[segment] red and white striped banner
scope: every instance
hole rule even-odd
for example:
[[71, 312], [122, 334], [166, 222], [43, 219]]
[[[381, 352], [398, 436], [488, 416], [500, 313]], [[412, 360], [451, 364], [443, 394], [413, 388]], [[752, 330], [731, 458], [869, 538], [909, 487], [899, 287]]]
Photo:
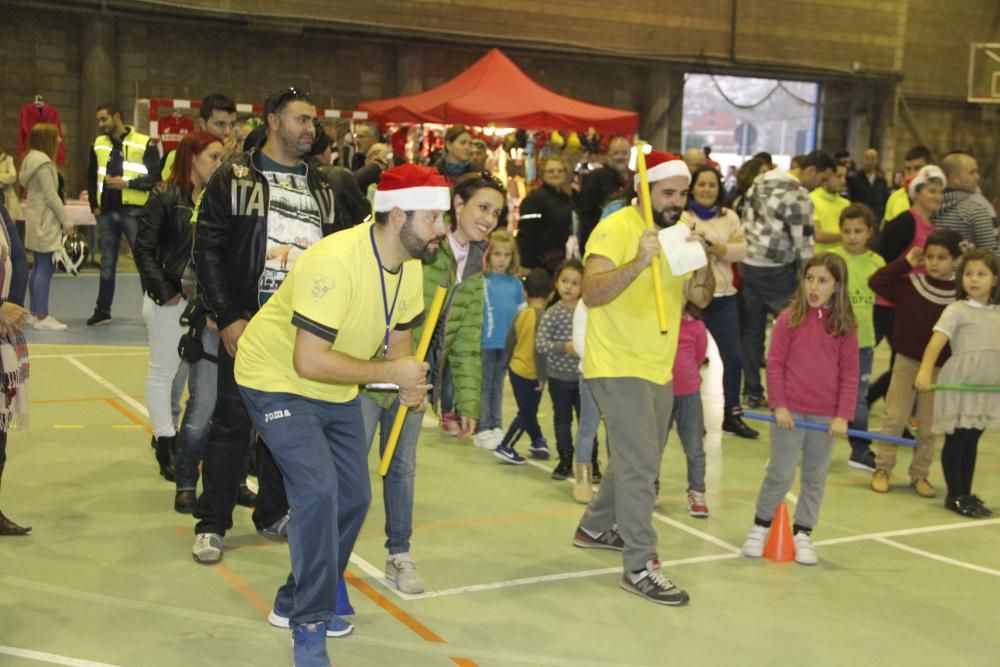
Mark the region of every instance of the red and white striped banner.
[[[149, 103], [149, 136], [154, 139], [159, 139], [159, 121], [161, 109], [199, 109], [201, 104], [200, 100], [193, 100], [166, 98], [150, 98]], [[317, 115], [322, 118], [333, 118], [348, 119], [356, 121], [367, 121], [371, 117], [368, 111], [349, 111], [317, 107]], [[238, 113], [263, 114], [263, 104], [237, 103], [236, 108]]]

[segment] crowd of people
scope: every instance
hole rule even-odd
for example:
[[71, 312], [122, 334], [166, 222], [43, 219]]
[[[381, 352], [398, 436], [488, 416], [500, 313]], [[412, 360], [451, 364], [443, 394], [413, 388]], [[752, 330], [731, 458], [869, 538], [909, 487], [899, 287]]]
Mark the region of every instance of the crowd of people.
[[[944, 434], [945, 507], [969, 519], [992, 515], [972, 489], [978, 439], [1000, 421], [1000, 364], [996, 212], [979, 190], [976, 159], [962, 151], [935, 160], [924, 146], [906, 152], [903, 186], [892, 192], [870, 148], [854, 171], [848, 155], [812, 151], [782, 168], [763, 152], [723, 176], [708, 150], [647, 154], [645, 183], [635, 171], [631, 142], [617, 136], [581, 170], [554, 150], [538, 157], [540, 181], [520, 203], [510, 226], [508, 185], [483, 168], [483, 150], [468, 127], [448, 127], [440, 154], [427, 165], [405, 163], [372, 125], [359, 124], [347, 155], [321, 125], [309, 94], [290, 87], [268, 97], [261, 120], [242, 137], [234, 102], [219, 93], [204, 98], [199, 123], [166, 157], [110, 103], [99, 106], [88, 174], [89, 199], [98, 223], [101, 255], [99, 293], [88, 327], [110, 324], [120, 239], [125, 235], [140, 274], [149, 344], [146, 396], [159, 475], [176, 485], [174, 509], [196, 518], [192, 555], [201, 564], [220, 562], [236, 504], [252, 507], [258, 533], [290, 544], [290, 575], [277, 591], [269, 623], [291, 629], [296, 666], [328, 666], [326, 638], [348, 635], [354, 626], [336, 613], [336, 591], [372, 499], [367, 457], [377, 432], [380, 454], [395, 447], [383, 486], [387, 580], [406, 594], [425, 588], [411, 553], [417, 451], [426, 409], [431, 407], [445, 436], [469, 439], [507, 465], [553, 458], [538, 417], [543, 391], [551, 398], [556, 459], [551, 478], [572, 481], [572, 498], [587, 505], [571, 543], [623, 553], [622, 589], [659, 604], [682, 605], [690, 599], [661, 569], [652, 522], [664, 446], [675, 423], [687, 464], [686, 507], [693, 518], [709, 517], [703, 437], [707, 421], [742, 439], [761, 437], [745, 420], [743, 407], [771, 409], [770, 456], [743, 554], [761, 557], [777, 507], [802, 469], [793, 529], [796, 562], [810, 566], [819, 560], [812, 542], [836, 439], [867, 430], [870, 408], [884, 396], [883, 436], [917, 433], [909, 479], [918, 497], [937, 496], [929, 479], [937, 434]], [[0, 252], [3, 291], [0, 309], [0, 476], [5, 458], [6, 431], [20, 425], [26, 408], [27, 350], [22, 329], [64, 330], [47, 308], [55, 258], [73, 229], [60, 201], [54, 126], [35, 125], [17, 177], [28, 201], [5, 191]], [[872, 473], [871, 490], [888, 493], [897, 447], [851, 435], [848, 465]], [[711, 337], [722, 361], [723, 414], [707, 414], [700, 399], [701, 372]], [[680, 226], [676, 242], [701, 255], [700, 268], [674, 272], [658, 232]], [[875, 348], [885, 338], [893, 351], [888, 375], [870, 383]], [[504, 419], [504, 379], [508, 378], [517, 410]], [[31, 273], [13, 219], [24, 218]], [[0, 514], [0, 535], [29, 532]], [[603, 419], [607, 454], [602, 474], [597, 433]], [[440, 286], [447, 290], [440, 315], [428, 311]], [[407, 413], [394, 444], [389, 435], [400, 410]], [[429, 341], [426, 359], [414, 356], [420, 339]], [[245, 484], [248, 473], [258, 477], [257, 494]], [[0, 154], [0, 177], [14, 167]], [[664, 323], [653, 303], [661, 294]]]

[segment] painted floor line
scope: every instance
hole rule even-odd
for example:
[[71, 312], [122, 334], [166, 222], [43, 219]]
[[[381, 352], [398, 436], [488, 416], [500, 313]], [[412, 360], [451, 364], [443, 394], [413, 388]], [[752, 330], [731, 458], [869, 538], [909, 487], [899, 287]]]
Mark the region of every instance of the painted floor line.
[[120, 356], [147, 356], [148, 352], [131, 351], [117, 352], [107, 351], [109, 352], [87, 352], [73, 353], [72, 355], [62, 354], [47, 354], [43, 353], [30, 355], [31, 360], [44, 359], [64, 359], [71, 356], [76, 357], [97, 357]]
[[[507, 588], [548, 583], [567, 580], [621, 574], [622, 570], [621, 566], [612, 567], [522, 578], [484, 584], [479, 584], [426, 592], [422, 594], [405, 596], [410, 600], [417, 600], [496, 590]], [[665, 561], [661, 563], [662, 567], [668, 567], [724, 560], [734, 559], [740, 556], [736, 553], [726, 553]]]
[[50, 653], [9, 646], [0, 645], [0, 655], [8, 655], [47, 663], [72, 667], [118, 667], [107, 663], [68, 657]]
[[906, 545], [887, 538], [874, 538], [874, 541], [926, 558], [981, 573], [1000, 577], [1000, 570], [997, 570], [950, 558], [945, 556]]
[[721, 539], [666, 516], [657, 511], [654, 511], [653, 518], [672, 526], [682, 531], [692, 535], [726, 550], [731, 553], [739, 554], [742, 549]]
[[993, 519], [989, 520], [963, 523], [942, 524], [906, 529], [902, 529], [855, 535], [816, 541], [814, 546], [827, 546], [862, 541], [875, 540], [881, 538], [888, 538], [946, 531], [951, 530], [973, 528], [1000, 524], [1000, 519]]
[[96, 382], [110, 391], [117, 397], [133, 408], [140, 414], [147, 418], [150, 417], [147, 408], [139, 401], [130, 396], [108, 380], [81, 362], [73, 355], [64, 355], [64, 359]]

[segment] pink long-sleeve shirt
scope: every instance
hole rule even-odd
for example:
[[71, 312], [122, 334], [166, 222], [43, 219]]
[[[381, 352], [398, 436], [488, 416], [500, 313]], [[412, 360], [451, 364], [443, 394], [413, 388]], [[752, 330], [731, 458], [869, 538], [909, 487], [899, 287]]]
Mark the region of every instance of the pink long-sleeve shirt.
[[699, 392], [701, 384], [700, 367], [705, 358], [707, 347], [707, 334], [704, 322], [684, 313], [681, 320], [679, 331], [678, 348], [673, 368], [673, 392], [675, 396], [681, 396], [693, 394]]
[[837, 338], [826, 331], [831, 308], [809, 308], [801, 323], [792, 329], [788, 327], [789, 311], [783, 311], [774, 324], [767, 360], [767, 390], [769, 406], [772, 410], [783, 407], [795, 412], [819, 416], [839, 417], [849, 421], [854, 417], [859, 377], [859, 351], [856, 330]]

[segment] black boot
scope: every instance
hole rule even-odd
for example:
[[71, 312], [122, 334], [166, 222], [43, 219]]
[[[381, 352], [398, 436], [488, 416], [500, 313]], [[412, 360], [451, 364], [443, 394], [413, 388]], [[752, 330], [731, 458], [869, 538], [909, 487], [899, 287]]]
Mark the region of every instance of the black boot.
[[244, 482], [239, 488], [237, 498], [237, 504], [244, 507], [251, 508], [255, 508], [257, 500], [257, 496]]
[[[33, 529], [29, 526], [23, 527], [17, 524], [6, 517], [0, 511], [0, 536], [19, 536], [26, 535]], [[0, 462], [0, 479], [2, 479], [4, 464]]]
[[751, 439], [755, 439], [759, 437], [759, 432], [748, 426], [742, 418], [742, 412], [738, 410], [726, 411], [722, 425], [722, 431], [730, 433], [742, 438]]
[[175, 482], [173, 463], [173, 452], [175, 449], [176, 436], [165, 436], [155, 438], [155, 453], [156, 459], [159, 465], [159, 474], [166, 480], [170, 482]]
[[572, 447], [558, 450], [559, 462], [550, 477], [555, 480], [564, 480], [573, 475], [573, 457], [574, 451]]
[[192, 514], [196, 508], [197, 502], [196, 494], [195, 490], [187, 489], [177, 490], [175, 494], [174, 508], [175, 512], [186, 514]]
[[600, 484], [602, 479], [598, 453], [599, 453], [599, 444], [595, 437], [595, 441], [592, 456], [592, 480], [594, 484]]

